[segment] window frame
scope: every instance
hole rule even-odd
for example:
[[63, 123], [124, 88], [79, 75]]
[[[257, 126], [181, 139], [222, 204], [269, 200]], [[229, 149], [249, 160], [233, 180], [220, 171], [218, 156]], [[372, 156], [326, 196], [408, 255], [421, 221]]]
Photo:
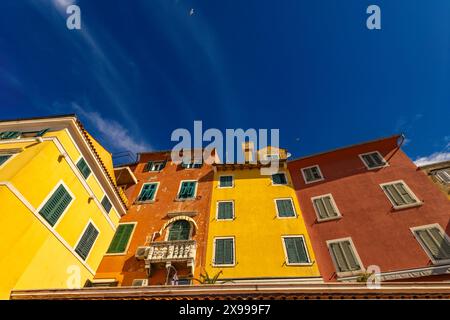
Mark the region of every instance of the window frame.
[[[359, 157], [365, 166], [367, 170], [373, 170], [383, 168], [389, 166], [389, 164], [386, 160], [378, 150], [373, 150], [375, 151], [365, 152], [367, 153], [358, 154]], [[384, 161], [384, 164], [377, 166], [373, 167], [369, 167], [369, 166], [364, 159], [364, 157], [362, 156], [373, 154], [373, 153], [377, 153], [380, 158]]]
[[[213, 239], [213, 243], [212, 262], [212, 266], [215, 267], [235, 267], [236, 265], [236, 241], [235, 236], [220, 236], [218, 237], [214, 237]], [[216, 240], [220, 240], [221, 239], [232, 239], [233, 241], [233, 264], [218, 264], [215, 262], [216, 250]]]
[[450, 262], [450, 257], [449, 259], [439, 260], [435, 260], [435, 259], [429, 250], [422, 241], [416, 233], [415, 231], [420, 230], [424, 230], [433, 228], [437, 228], [444, 236], [444, 240], [445, 238], [450, 244], [450, 237], [441, 226], [438, 222], [433, 224], [424, 225], [420, 226], [412, 227], [410, 229], [418, 243], [429, 258], [433, 265], [438, 265], [449, 264]]
[[[83, 261], [87, 262], [94, 248], [95, 244], [99, 238], [101, 233], [100, 229], [97, 226], [93, 221], [91, 218], [90, 218], [86, 224], [80, 235], [73, 248], [73, 252]], [[81, 257], [76, 250], [77, 247], [87, 229], [90, 223], [91, 224], [92, 224], [95, 229], [96, 229], [98, 233], [86, 257], [86, 258]]]
[[[285, 186], [289, 184], [288, 178], [286, 172], [277, 172], [279, 173], [272, 174], [271, 177], [271, 185], [274, 186]], [[274, 175], [278, 175], [276, 174], [280, 174], [284, 175], [286, 183], [282, 184], [275, 184], [273, 178]]]
[[[234, 175], [230, 174], [227, 174], [223, 175], [219, 175], [218, 182], [218, 188], [221, 189], [234, 188], [235, 186], [235, 180]], [[232, 178], [232, 185], [230, 186], [221, 186], [220, 183], [220, 178], [222, 177], [226, 177], [229, 176]]]
[[[159, 189], [159, 186], [160, 182], [158, 181], [156, 182], [147, 182], [143, 183], [139, 192], [136, 198], [135, 204], [141, 204], [154, 203], [156, 200], [157, 193]], [[139, 200], [140, 196], [145, 185], [147, 185], [148, 184], [156, 184], [156, 189], [152, 200], [148, 200], [142, 201]]]
[[[294, 200], [293, 199], [289, 197], [284, 197], [286, 198], [275, 198], [274, 201], [276, 211], [276, 215], [278, 219], [294, 219], [298, 218], [298, 214], [294, 204]], [[294, 216], [280, 216], [279, 213], [277, 202], [279, 200], [290, 200], [294, 212]]]
[[[198, 186], [198, 180], [181, 180], [179, 184], [179, 187], [176, 196], [176, 200], [179, 201], [189, 201], [196, 200], [197, 196]], [[179, 196], [182, 186], [184, 182], [195, 182], [195, 184], [194, 195], [190, 198], [180, 198]]]
[[[108, 194], [104, 194], [104, 195], [101, 200], [100, 203], [101, 206], [104, 211], [109, 215], [109, 214], [112, 210], [113, 209], [113, 205], [110, 199], [107, 195]], [[111, 207], [109, 211], [106, 210], [103, 205], [103, 200], [106, 198], [107, 199]]]
[[[383, 192], [388, 199], [391, 204], [392, 204], [392, 208], [395, 210], [399, 210], [407, 208], [418, 207], [416, 206], [421, 206], [423, 203], [417, 196], [409, 187], [404, 180], [395, 180], [397, 181], [393, 181], [379, 184]], [[404, 188], [409, 194], [417, 202], [401, 205], [400, 206], [395, 204], [388, 193], [384, 188], [384, 186], [397, 184], [398, 183], [402, 183]]]
[[[76, 167], [80, 173], [83, 178], [87, 181], [90, 176], [93, 175], [92, 169], [91, 168], [85, 158], [81, 155], [80, 156], [74, 163]], [[78, 164], [81, 160], [82, 159], [83, 159], [85, 163], [89, 170], [89, 173], [87, 177], [84, 177], [84, 175], [78, 166]]]
[[[231, 221], [235, 220], [235, 205], [234, 200], [217, 200], [216, 203], [216, 220], [219, 221]], [[219, 204], [221, 203], [225, 203], [227, 202], [231, 202], [232, 204], [232, 218], [224, 219], [219, 219]]]
[[[321, 170], [319, 165], [312, 165], [307, 167], [301, 168], [301, 171], [305, 184], [310, 184], [320, 182], [325, 180], [325, 178]], [[310, 169], [315, 167], [317, 167], [318, 171], [320, 174], [321, 178], [316, 180], [310, 181], [308, 182], [306, 177], [305, 170]]]
[[[433, 170], [432, 173], [438, 182], [439, 182], [444, 185], [450, 185], [450, 168], [440, 168], [442, 169]], [[444, 181], [437, 173], [442, 171], [446, 176], [447, 174], [449, 181], [449, 182]]]
[[[282, 235], [281, 238], [283, 248], [285, 256], [285, 264], [288, 266], [310, 266], [314, 263], [311, 260], [310, 254], [307, 246], [305, 237], [302, 233], [297, 235]], [[303, 239], [303, 243], [305, 250], [308, 262], [298, 263], [290, 263], [288, 258], [288, 254], [285, 241], [284, 238], [301, 238]]]
[[[325, 194], [317, 196], [311, 198], [312, 205], [314, 210], [316, 214], [317, 222], [324, 222], [333, 220], [337, 220], [342, 218], [342, 215], [336, 203], [332, 194], [330, 193], [326, 194]], [[331, 202], [335, 209], [337, 213], [337, 217], [320, 218], [320, 215], [314, 203], [314, 199], [315, 200], [330, 196], [328, 197], [330, 197]]]
[[[138, 222], [125, 222], [117, 224], [116, 232], [121, 224], [122, 225], [132, 224], [133, 226], [132, 232], [131, 232], [126, 246], [124, 251], [123, 252], [109, 253], [108, 252], [109, 246], [108, 246], [105, 256], [113, 256], [126, 255], [127, 252], [131, 243], [131, 238], [132, 240]], [[111, 245], [115, 235], [115, 232], [111, 240], [110, 245]]]
[[[190, 221], [183, 219], [178, 220], [174, 221], [167, 226], [165, 230], [164, 241], [168, 242], [187, 241], [193, 240], [193, 232], [195, 227], [194, 227]], [[170, 231], [173, 226], [174, 222], [175, 223], [179, 221], [184, 221], [188, 223], [189, 225], [189, 234], [188, 239], [182, 240], [169, 240]]]
[[[75, 195], [74, 194], [63, 180], [61, 178], [53, 188], [47, 195], [35, 211], [40, 218], [42, 218], [41, 222], [42, 221], [45, 222], [49, 227], [54, 229], [55, 230], [56, 228], [62, 220], [76, 199]], [[59, 187], [60, 185], [64, 185], [63, 186], [72, 198], [72, 199], [65, 209], [61, 214], [58, 219], [53, 226], [39, 213]]]
[[[346, 237], [344, 238], [343, 238], [328, 240], [326, 242], [329, 253], [335, 269], [335, 272], [338, 278], [341, 278], [351, 276], [356, 276], [361, 274], [365, 272], [365, 268], [360, 257], [358, 253], [351, 237]], [[332, 252], [332, 250], [330, 245], [334, 243], [343, 242], [345, 241], [349, 241], [352, 250], [355, 258], [360, 266], [360, 270], [349, 271], [339, 272], [339, 266]]]

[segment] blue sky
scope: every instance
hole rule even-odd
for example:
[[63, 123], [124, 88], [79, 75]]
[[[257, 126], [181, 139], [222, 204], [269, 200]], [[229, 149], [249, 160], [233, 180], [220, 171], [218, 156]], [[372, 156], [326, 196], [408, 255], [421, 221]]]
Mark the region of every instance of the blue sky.
[[[193, 129], [193, 120], [203, 120], [203, 128], [257, 128], [280, 128], [280, 144], [297, 157], [398, 133], [406, 133], [407, 141], [404, 149], [413, 160], [425, 161], [450, 159], [450, 0], [425, 1], [301, 0], [270, 1], [266, 0], [132, 0], [1, 0], [0, 5], [0, 118], [6, 119], [77, 112], [85, 125], [111, 152], [170, 149], [174, 144], [169, 138], [175, 128]], [[65, 7], [72, 3], [80, 5], [82, 18], [82, 30], [67, 30]], [[380, 5], [382, 30], [366, 29], [366, 7], [371, 4]]]

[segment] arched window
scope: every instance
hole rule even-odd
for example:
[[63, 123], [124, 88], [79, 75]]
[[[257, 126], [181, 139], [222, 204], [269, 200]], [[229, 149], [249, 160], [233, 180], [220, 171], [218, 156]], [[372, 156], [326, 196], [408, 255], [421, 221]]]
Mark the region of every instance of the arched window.
[[190, 232], [190, 224], [188, 221], [184, 220], [179, 220], [172, 223], [172, 224], [169, 231], [168, 241], [181, 240], [189, 240]]

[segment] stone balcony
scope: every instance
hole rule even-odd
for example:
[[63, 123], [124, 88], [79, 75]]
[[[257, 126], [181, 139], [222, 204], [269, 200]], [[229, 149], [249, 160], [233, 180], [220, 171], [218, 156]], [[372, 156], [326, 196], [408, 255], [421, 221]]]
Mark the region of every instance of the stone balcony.
[[138, 260], [144, 260], [147, 271], [150, 276], [152, 265], [165, 265], [166, 267], [170, 265], [175, 265], [189, 268], [192, 275], [194, 272], [196, 249], [196, 240], [183, 240], [181, 241], [169, 241], [153, 242], [146, 246], [138, 247], [135, 255]]

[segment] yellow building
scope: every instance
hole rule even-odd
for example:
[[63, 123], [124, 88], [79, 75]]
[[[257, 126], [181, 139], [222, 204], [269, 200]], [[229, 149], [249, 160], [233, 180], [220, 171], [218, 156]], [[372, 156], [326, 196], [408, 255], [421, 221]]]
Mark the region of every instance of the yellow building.
[[446, 195], [450, 201], [450, 161], [444, 161], [442, 162], [434, 163], [426, 165], [420, 166], [419, 169], [429, 176], [430, 180]]
[[121, 216], [126, 213], [126, 199], [116, 186], [111, 155], [87, 133], [74, 115], [0, 122], [0, 299], [8, 299], [11, 289], [73, 288], [82, 287], [87, 279], [92, 279], [98, 266], [112, 239]]
[[[301, 281], [322, 281], [296, 196], [286, 164], [286, 153], [284, 149], [267, 148], [256, 153], [259, 160], [252, 164], [253, 145], [246, 144], [244, 148], [246, 164], [216, 164], [210, 213], [207, 250], [205, 270], [211, 277], [220, 273], [219, 279], [237, 282], [260, 282], [293, 283]], [[266, 166], [259, 161], [262, 157], [275, 159], [279, 157], [280, 167], [278, 173], [271, 175], [262, 174], [261, 169]]]

